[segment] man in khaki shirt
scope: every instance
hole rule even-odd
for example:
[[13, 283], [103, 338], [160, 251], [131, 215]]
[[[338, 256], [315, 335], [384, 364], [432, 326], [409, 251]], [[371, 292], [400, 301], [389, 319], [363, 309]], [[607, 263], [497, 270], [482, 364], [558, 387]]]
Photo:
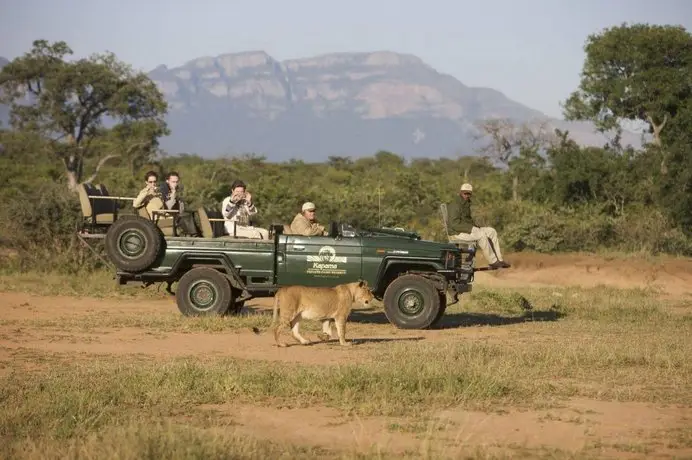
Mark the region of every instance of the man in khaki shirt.
[[133, 202], [133, 205], [135, 209], [145, 208], [150, 219], [154, 219], [153, 211], [164, 209], [164, 198], [157, 184], [158, 178], [158, 174], [153, 171], [148, 171], [145, 175], [145, 186], [139, 193]]
[[316, 222], [316, 207], [314, 203], [310, 202], [305, 202], [302, 207], [302, 211], [295, 216], [290, 226], [292, 234], [295, 234], [305, 236], [327, 236], [328, 234], [324, 227]]

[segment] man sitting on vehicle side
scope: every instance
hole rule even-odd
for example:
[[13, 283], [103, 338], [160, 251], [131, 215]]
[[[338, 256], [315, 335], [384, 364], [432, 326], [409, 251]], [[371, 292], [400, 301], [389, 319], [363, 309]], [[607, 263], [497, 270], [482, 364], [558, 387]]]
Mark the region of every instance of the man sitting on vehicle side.
[[295, 216], [290, 226], [291, 231], [293, 234], [305, 236], [327, 236], [328, 233], [323, 226], [316, 222], [316, 206], [311, 202], [307, 202], [302, 205], [302, 211]]
[[256, 207], [252, 201], [252, 195], [247, 192], [245, 183], [240, 180], [235, 180], [231, 186], [231, 195], [227, 197], [223, 200], [221, 209], [223, 217], [226, 221], [224, 225], [229, 235], [250, 238], [269, 239], [269, 232], [265, 229], [250, 225], [250, 217], [258, 212]]
[[494, 269], [503, 268], [509, 268], [511, 265], [503, 261], [496, 230], [491, 227], [483, 227], [476, 224], [472, 218], [471, 209], [471, 204], [472, 188], [471, 184], [465, 183], [460, 188], [459, 195], [460, 199], [456, 206], [453, 207], [449, 215], [450, 240], [468, 243], [477, 243], [481, 249], [485, 258], [489, 263], [489, 267]]
[[153, 211], [159, 210], [164, 208], [163, 196], [157, 185], [158, 175], [155, 171], [148, 171], [145, 175], [145, 186], [139, 193], [133, 202], [134, 209], [140, 209], [144, 206], [150, 219], [153, 219]]

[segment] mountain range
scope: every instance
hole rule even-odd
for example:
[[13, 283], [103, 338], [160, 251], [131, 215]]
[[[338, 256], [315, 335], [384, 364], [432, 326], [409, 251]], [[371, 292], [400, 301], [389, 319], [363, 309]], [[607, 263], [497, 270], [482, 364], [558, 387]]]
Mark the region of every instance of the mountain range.
[[[262, 51], [249, 51], [209, 57], [200, 57], [173, 69], [161, 64], [147, 74], [157, 83], [169, 103], [168, 123], [173, 133], [161, 140], [162, 148], [169, 153], [195, 153], [207, 158], [246, 153], [264, 154], [270, 161], [283, 161], [293, 158], [308, 161], [321, 161], [332, 155], [357, 157], [371, 155], [380, 150], [392, 151], [405, 157], [451, 157], [474, 154], [478, 144], [473, 141], [475, 121], [495, 117], [512, 119], [519, 122], [547, 120], [552, 128], [569, 129], [572, 139], [583, 145], [604, 145], [608, 138], [596, 132], [591, 123], [558, 120], [510, 99], [496, 89], [467, 86], [455, 78], [437, 71], [416, 56], [385, 51], [326, 54], [307, 58], [279, 61]], [[622, 143], [641, 146], [641, 135], [625, 130]], [[6, 113], [0, 112], [0, 120], [7, 117]]]

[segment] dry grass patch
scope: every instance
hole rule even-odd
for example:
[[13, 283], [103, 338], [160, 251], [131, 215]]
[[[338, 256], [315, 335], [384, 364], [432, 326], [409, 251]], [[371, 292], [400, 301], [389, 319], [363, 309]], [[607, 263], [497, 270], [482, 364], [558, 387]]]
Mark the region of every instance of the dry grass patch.
[[[657, 438], [595, 444], [575, 453], [508, 445], [467, 451], [434, 441], [437, 432], [429, 422], [436, 410], [558, 409], [574, 397], [606, 401], [630, 401], [689, 407], [692, 396], [692, 340], [692, 308], [682, 300], [661, 300], [655, 291], [643, 289], [621, 290], [601, 286], [591, 289], [563, 288], [477, 289], [457, 305], [450, 306], [439, 331], [426, 331], [427, 340], [382, 342], [346, 350], [334, 347], [335, 361], [344, 353], [361, 353], [369, 359], [359, 363], [316, 365], [197, 356], [178, 359], [132, 355], [126, 356], [53, 354], [37, 351], [16, 351], [11, 360], [3, 359], [0, 381], [0, 457], [47, 458], [298, 458], [389, 458], [386, 454], [333, 450], [282, 443], [267, 443], [236, 434], [232, 421], [203, 411], [204, 406], [234, 403], [275, 408], [329, 406], [345, 416], [381, 416], [406, 417], [386, 428], [394, 434], [420, 437], [420, 449], [395, 457], [428, 458], [508, 458], [506, 448], [511, 448], [512, 458], [593, 458], [599, 455], [648, 455], [669, 450], [684, 452], [692, 447], [689, 428], [666, 430]], [[213, 334], [267, 327], [271, 319], [266, 313], [224, 318], [184, 318], [172, 307], [171, 313], [82, 313], [50, 319], [4, 320], [7, 331], [23, 328], [63, 341], [73, 332], [112, 332], [120, 328], [140, 328], [155, 335], [171, 332], [205, 332]], [[383, 314], [376, 309], [355, 314], [352, 332], [367, 322], [372, 328], [383, 322]], [[544, 422], [581, 425], [588, 414], [563, 415], [553, 421], [549, 411]], [[309, 329], [318, 330], [320, 324], [308, 321]], [[390, 332], [407, 335], [384, 323]], [[490, 328], [504, 332], [491, 335]]]

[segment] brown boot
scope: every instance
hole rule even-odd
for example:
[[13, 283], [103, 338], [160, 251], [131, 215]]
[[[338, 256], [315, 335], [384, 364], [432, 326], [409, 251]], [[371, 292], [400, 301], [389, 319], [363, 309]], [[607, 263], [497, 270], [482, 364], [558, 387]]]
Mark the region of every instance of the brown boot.
[[502, 267], [505, 268], [510, 268], [511, 266], [510, 264], [504, 261], [499, 261]]

